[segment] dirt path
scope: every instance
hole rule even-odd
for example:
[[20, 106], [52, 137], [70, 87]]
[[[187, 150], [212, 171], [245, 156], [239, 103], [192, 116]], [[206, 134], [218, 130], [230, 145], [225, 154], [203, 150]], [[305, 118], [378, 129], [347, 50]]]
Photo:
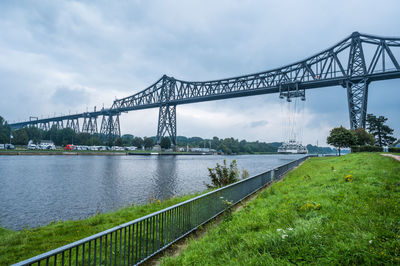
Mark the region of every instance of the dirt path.
[[392, 157], [393, 158], [399, 161], [400, 161], [400, 156], [391, 154], [381, 154], [384, 156]]

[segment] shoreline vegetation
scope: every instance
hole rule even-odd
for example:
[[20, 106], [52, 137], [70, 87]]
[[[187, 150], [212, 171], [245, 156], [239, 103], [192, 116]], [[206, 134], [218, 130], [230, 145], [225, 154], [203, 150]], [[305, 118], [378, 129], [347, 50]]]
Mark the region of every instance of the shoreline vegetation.
[[151, 199], [149, 203], [142, 205], [132, 205], [113, 211], [105, 213], [99, 213], [81, 220], [57, 221], [50, 223], [47, 225], [34, 228], [27, 228], [17, 231], [4, 228], [0, 226], [0, 265], [9, 265], [29, 258], [65, 245], [111, 228], [136, 219], [179, 203], [200, 195], [209, 191], [205, 191], [200, 193], [191, 194], [175, 197], [162, 201], [155, 199]]
[[260, 192], [257, 197], [239, 210], [228, 216], [216, 226], [211, 225], [207, 231], [199, 238], [193, 237], [188, 238], [179, 252], [168, 254], [160, 259], [161, 265], [224, 265], [228, 264], [239, 265], [310, 265], [371, 265], [400, 264], [400, 163], [394, 159], [377, 153], [358, 153], [337, 157], [327, 157], [311, 158], [286, 176], [283, 180]]

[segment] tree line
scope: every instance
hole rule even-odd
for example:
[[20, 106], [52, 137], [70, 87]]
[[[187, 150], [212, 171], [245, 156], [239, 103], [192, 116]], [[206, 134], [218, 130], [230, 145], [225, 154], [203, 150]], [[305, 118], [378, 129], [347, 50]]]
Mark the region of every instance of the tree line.
[[[69, 144], [93, 146], [92, 145], [100, 146], [104, 145], [113, 146], [134, 146], [140, 149], [151, 149], [156, 143], [156, 136], [146, 137], [141, 137], [130, 134], [126, 134], [110, 143], [105, 136], [101, 136], [100, 134], [78, 133], [69, 128], [59, 129], [55, 126], [47, 131], [34, 127], [26, 127], [16, 130], [12, 130], [4, 119], [0, 115], [0, 143], [9, 143], [10, 139], [10, 133], [13, 137], [10, 142], [15, 145], [27, 145], [29, 140], [38, 143], [42, 140], [52, 140], [56, 146], [64, 146]], [[282, 142], [265, 143], [267, 142], [239, 140], [234, 138], [219, 138], [215, 136], [211, 139], [204, 139], [200, 137], [193, 137], [177, 136], [177, 146], [187, 148], [208, 148], [228, 154], [241, 154], [245, 153], [249, 154], [258, 153], [274, 153], [282, 144]], [[333, 153], [332, 149], [328, 147], [319, 147], [308, 145], [307, 147], [310, 153]], [[161, 148], [168, 149], [173, 147], [169, 137], [163, 137], [160, 144]]]
[[370, 146], [376, 146], [381, 147], [386, 146], [390, 146], [396, 142], [396, 138], [392, 136], [394, 130], [385, 124], [388, 119], [383, 116], [376, 117], [376, 116], [372, 114], [368, 114], [366, 118], [366, 131], [364, 128], [360, 128], [353, 130], [349, 130], [341, 126], [337, 128], [333, 128], [327, 138], [327, 143], [338, 148], [340, 156], [340, 152], [341, 148], [345, 148], [353, 146], [361, 146], [365, 145]]

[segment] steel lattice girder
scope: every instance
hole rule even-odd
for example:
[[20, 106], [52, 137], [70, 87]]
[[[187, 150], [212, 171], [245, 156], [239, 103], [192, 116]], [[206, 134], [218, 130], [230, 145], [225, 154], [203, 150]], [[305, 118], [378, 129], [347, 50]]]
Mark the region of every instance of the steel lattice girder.
[[[181, 104], [246, 96], [279, 92], [279, 85], [292, 83], [298, 85], [300, 89], [308, 89], [338, 85], [346, 86], [347, 81], [357, 82], [366, 78], [371, 81], [384, 79], [399, 78], [400, 74], [399, 58], [395, 57], [391, 49], [400, 49], [400, 38], [388, 38], [356, 33], [352, 35], [330, 48], [309, 58], [287, 66], [269, 71], [243, 76], [219, 80], [200, 82], [194, 82], [179, 80], [172, 77], [164, 76], [148, 88], [134, 95], [115, 101], [111, 108], [120, 111], [126, 111], [157, 107], [163, 101], [163, 86], [174, 83], [168, 101], [172, 104]], [[370, 45], [374, 48], [375, 52], [371, 54], [368, 65], [363, 54], [356, 58], [362, 58], [364, 71], [360, 72], [353, 68], [361, 62], [352, 62], [354, 55], [350, 52], [355, 43], [360, 47], [364, 44]], [[385, 68], [385, 60], [382, 56], [385, 52], [394, 69]]]
[[113, 140], [115, 136], [120, 136], [120, 128], [119, 113], [109, 113], [111, 114], [104, 115], [102, 121], [100, 133], [101, 135], [106, 137], [107, 139], [111, 141]]
[[[165, 75], [146, 89], [126, 98], [115, 100], [111, 108], [89, 113], [94, 116], [105, 115], [111, 112], [117, 113], [148, 108], [157, 108], [166, 103], [171, 106], [182, 104], [272, 93], [278, 93], [281, 84], [296, 84], [298, 90], [302, 90], [340, 85], [347, 88], [349, 97], [349, 107], [352, 127], [358, 127], [363, 125], [363, 108], [366, 109], [367, 86], [362, 85], [364, 89], [359, 88], [360, 84], [368, 84], [373, 81], [389, 79], [400, 78], [399, 54], [400, 46], [400, 38], [394, 37], [381, 37], [356, 32], [333, 46], [304, 60], [271, 70], [253, 74], [224, 79], [200, 82], [179, 80]], [[83, 118], [87, 113], [9, 124], [13, 129], [29, 125], [42, 124], [58, 120], [65, 120], [73, 118]], [[371, 48], [368, 52], [363, 48], [365, 45]], [[360, 98], [365, 104], [360, 107]], [[107, 129], [115, 131], [115, 126]], [[291, 90], [295, 90], [295, 86], [291, 86]], [[370, 56], [364, 56], [366, 52]], [[168, 93], [164, 93], [167, 87]], [[357, 111], [361, 108], [361, 112]]]
[[87, 133], [93, 134], [98, 133], [97, 122], [97, 116], [94, 116], [89, 113], [88, 116], [84, 117], [82, 129], [82, 132]]
[[80, 132], [79, 127], [79, 119], [75, 118], [77, 119], [68, 119], [67, 122], [66, 127], [69, 128], [73, 129], [74, 131], [74, 132], [78, 133]]
[[365, 128], [366, 117], [367, 109], [368, 87], [368, 80], [364, 80], [357, 83], [348, 82], [347, 85], [348, 104], [349, 112], [350, 125], [351, 129], [360, 128]]
[[169, 136], [172, 144], [176, 145], [177, 130], [176, 129], [176, 105], [162, 105], [159, 109], [158, 127], [157, 132], [157, 144], [161, 143], [162, 136], [163, 138], [167, 132]]

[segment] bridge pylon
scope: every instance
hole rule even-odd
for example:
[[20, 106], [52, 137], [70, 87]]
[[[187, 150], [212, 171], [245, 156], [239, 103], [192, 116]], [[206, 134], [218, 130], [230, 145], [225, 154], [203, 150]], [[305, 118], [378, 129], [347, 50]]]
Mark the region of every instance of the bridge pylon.
[[[347, 74], [349, 78], [345, 84], [347, 91], [350, 126], [351, 129], [361, 128], [365, 128], [367, 108], [368, 92], [368, 88], [369, 82], [367, 78], [359, 78], [364, 76], [365, 77], [367, 73], [367, 69], [363, 50], [361, 41], [359, 33], [355, 32], [352, 36], [349, 58], [348, 65]], [[357, 77], [357, 79], [353, 78]]]
[[102, 120], [100, 133], [102, 137], [105, 137], [110, 143], [111, 145], [113, 142], [115, 137], [119, 137], [121, 136], [120, 125], [119, 117], [120, 113], [108, 113], [110, 114], [103, 115], [103, 119]]
[[73, 129], [75, 133], [79, 133], [80, 132], [79, 127], [79, 119], [68, 119], [67, 121], [66, 128], [70, 128]]
[[158, 125], [157, 134], [157, 144], [160, 144], [163, 137], [168, 133], [172, 144], [176, 147], [176, 139], [177, 135], [176, 124], [176, 104], [171, 104], [169, 103], [171, 99], [174, 99], [175, 95], [175, 91], [176, 81], [174, 78], [164, 75], [162, 79], [162, 85], [160, 95], [160, 101], [161, 103], [159, 109]]
[[177, 135], [176, 124], [176, 105], [162, 105], [159, 109], [158, 127], [157, 134], [157, 144], [161, 144], [161, 139], [164, 137], [167, 132], [169, 136], [173, 145], [176, 146], [176, 139]]
[[94, 134], [98, 133], [97, 124], [97, 116], [92, 116], [90, 113], [85, 116], [83, 121], [82, 132], [87, 133]]

